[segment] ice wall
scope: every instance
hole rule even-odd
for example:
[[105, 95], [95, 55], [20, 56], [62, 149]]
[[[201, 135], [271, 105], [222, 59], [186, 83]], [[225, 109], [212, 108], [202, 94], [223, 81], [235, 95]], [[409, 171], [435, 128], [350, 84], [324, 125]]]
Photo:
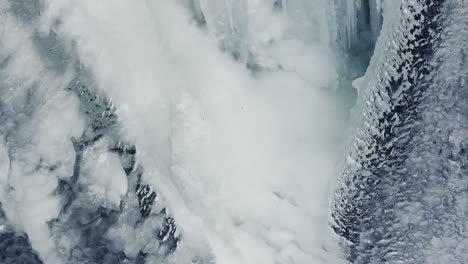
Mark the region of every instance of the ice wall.
[[[13, 263], [22, 260], [32, 263], [245, 263], [402, 263], [464, 263], [466, 259], [466, 124], [466, 7], [462, 1], [386, 0], [327, 1], [323, 0], [162, 0], [130, 1], [126, 0], [78, 1], [0, 0], [0, 263]], [[338, 176], [338, 190], [333, 193]]]
[[462, 176], [467, 158], [459, 152], [465, 128], [464, 114], [467, 110], [466, 101], [466, 63], [458, 59], [464, 52], [466, 16], [466, 6], [458, 1], [412, 1], [392, 2], [386, 1], [384, 5], [384, 24], [373, 56], [364, 78], [354, 82], [359, 94], [353, 118], [356, 128], [350, 139], [350, 152], [346, 157], [341, 185], [337, 192], [334, 214], [337, 221], [336, 230], [351, 243], [349, 258], [353, 263], [436, 263], [446, 261], [463, 264], [468, 258], [465, 230], [464, 210], [460, 210], [466, 203], [466, 190], [454, 186], [466, 186], [466, 177]]
[[[44, 263], [161, 263], [340, 263], [335, 236], [328, 225], [330, 186], [333, 179], [340, 120], [332, 90], [336, 77], [325, 11], [329, 7], [326, 1], [172, 1], [114, 1], [5, 1], [1, 18], [11, 50], [3, 49], [6, 68], [2, 68], [3, 80], [14, 82], [3, 86], [2, 111], [14, 123], [31, 125], [26, 129], [15, 127], [1, 135], [21, 131], [4, 139], [5, 152], [34, 156], [12, 167], [3, 166], [6, 174], [2, 183], [6, 195], [19, 196], [19, 200], [1, 197], [10, 226], [28, 234], [33, 248]], [[12, 100], [12, 94], [21, 92], [21, 100], [52, 100], [49, 104], [41, 103], [24, 120], [15, 107], [22, 104]], [[38, 137], [27, 150], [13, 144], [15, 139], [25, 142]], [[31, 70], [10, 62], [20, 59], [30, 62]], [[15, 83], [26, 84], [21, 78], [28, 78], [30, 86], [15, 90]], [[49, 210], [39, 210], [41, 204], [51, 206]], [[11, 155], [6, 164], [15, 164]], [[48, 186], [36, 190], [40, 183]]]

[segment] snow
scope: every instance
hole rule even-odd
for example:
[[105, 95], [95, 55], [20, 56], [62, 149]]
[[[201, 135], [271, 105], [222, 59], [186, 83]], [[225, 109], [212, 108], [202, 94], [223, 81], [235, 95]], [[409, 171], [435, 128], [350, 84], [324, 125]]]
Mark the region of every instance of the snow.
[[[212, 259], [217, 263], [336, 263], [338, 252], [328, 253], [322, 249], [325, 244], [333, 251], [333, 237], [328, 226], [328, 203], [330, 183], [333, 179], [336, 143], [340, 136], [336, 129], [338, 119], [330, 89], [336, 77], [331, 53], [326, 44], [329, 40], [321, 27], [326, 21], [311, 21], [307, 24], [300, 24], [309, 18], [304, 11], [298, 16], [300, 1], [287, 1], [288, 12], [274, 27], [268, 24], [278, 16], [265, 8], [271, 1], [249, 1], [247, 10], [242, 7], [243, 2], [200, 1], [200, 6], [207, 23], [208, 31], [199, 28], [193, 19], [188, 3], [177, 1], [170, 2], [158, 1], [139, 2], [117, 1], [49, 2], [41, 25], [52, 25], [55, 18], [60, 20], [59, 33], [76, 42], [80, 58], [92, 71], [102, 92], [109, 96], [116, 105], [121, 135], [138, 149], [136, 158], [145, 169], [144, 181], [153, 185], [159, 194], [158, 198], [175, 218], [184, 241], [172, 257], [174, 262], [197, 254], [206, 260]], [[101, 168], [99, 178], [91, 177], [89, 181], [102, 187], [110, 183], [107, 178], [115, 161], [100, 155], [89, 159], [98, 161], [92, 168]], [[253, 74], [245, 66], [243, 56], [251, 51], [262, 66], [273, 70]], [[116, 201], [124, 189], [125, 181], [117, 180], [105, 194], [108, 199]], [[230, 47], [219, 48], [218, 42], [233, 43], [233, 38], [239, 43], [241, 59], [236, 62], [230, 55]], [[263, 53], [256, 53], [257, 44], [263, 48], [272, 37], [276, 42]], [[305, 38], [302, 33], [308, 29], [323, 34]], [[273, 192], [281, 193], [289, 199], [279, 199]], [[303, 25], [297, 32], [292, 32], [296, 25]], [[101, 159], [110, 163], [102, 168]], [[208, 245], [207, 250], [197, 245]]]
[[[390, 260], [420, 260], [428, 263], [457, 262], [466, 257], [466, 206], [465, 151], [468, 132], [466, 117], [466, 69], [464, 62], [466, 9], [459, 1], [451, 0], [433, 21], [444, 21], [440, 44], [432, 59], [425, 58], [414, 41], [418, 32], [408, 30], [418, 23], [412, 16], [425, 8], [422, 1], [358, 0], [340, 1], [312, 0], [157, 0], [137, 1], [119, 0], [35, 1], [0, 1], [0, 235], [13, 231], [15, 236], [23, 236], [44, 263], [135, 262], [143, 255], [145, 263], [291, 264], [346, 263], [342, 240], [330, 228], [332, 214], [359, 213], [351, 210], [368, 210], [351, 202], [332, 209], [332, 202], [354, 195], [364, 199], [362, 184], [370, 182], [377, 172], [388, 170], [374, 194], [385, 199], [370, 201], [375, 224], [358, 230], [363, 249], [355, 247], [357, 262], [384, 257]], [[409, 82], [420, 72], [411, 65], [398, 70], [398, 65], [413, 61], [415, 55], [427, 61], [433, 83], [428, 83], [424, 95], [414, 106], [395, 110], [408, 94], [409, 85], [424, 83], [423, 79]], [[402, 78], [409, 83], [387, 89], [392, 79]], [[148, 215], [141, 213], [142, 200], [149, 200]], [[352, 86], [357, 90], [357, 101], [348, 118], [350, 108], [354, 101]], [[367, 250], [367, 240], [375, 239], [375, 251]], [[174, 232], [161, 232], [165, 226]], [[334, 196], [337, 182], [341, 188]]]
[[3, 2], [0, 6], [1, 20], [0, 29], [2, 33], [0, 56], [2, 64], [0, 71], [0, 101], [1, 109], [0, 116], [2, 124], [1, 132], [2, 136], [0, 181], [1, 185], [0, 196], [3, 208], [9, 221], [13, 224], [15, 229], [24, 230], [28, 235], [32, 245], [39, 253], [42, 259], [47, 263], [60, 263], [54, 251], [53, 241], [50, 236], [47, 223], [58, 215], [60, 208], [59, 199], [53, 193], [57, 185], [58, 179], [69, 177], [72, 173], [74, 158], [74, 151], [70, 138], [81, 134], [82, 128], [82, 118], [78, 112], [78, 101], [65, 91], [59, 88], [68, 82], [69, 75], [57, 76], [52, 72], [46, 70], [34, 48], [31, 40], [33, 29], [6, 13], [7, 7]]
[[108, 141], [100, 140], [92, 147], [86, 150], [83, 156], [81, 171], [80, 183], [86, 185], [91, 196], [95, 197], [97, 203], [110, 204], [105, 207], [109, 208], [118, 208], [122, 197], [127, 193], [127, 177], [124, 172], [117, 154], [107, 152]]

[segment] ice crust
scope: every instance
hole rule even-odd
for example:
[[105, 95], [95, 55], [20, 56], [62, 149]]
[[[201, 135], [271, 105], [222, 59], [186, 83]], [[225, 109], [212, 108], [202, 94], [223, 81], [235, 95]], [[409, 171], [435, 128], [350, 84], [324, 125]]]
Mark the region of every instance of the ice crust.
[[464, 264], [468, 258], [466, 230], [466, 208], [466, 184], [466, 153], [462, 154], [458, 135], [466, 133], [467, 101], [467, 64], [462, 58], [465, 52], [467, 9], [461, 1], [394, 1], [391, 5], [388, 1], [383, 4], [384, 23], [373, 57], [360, 85], [358, 101], [353, 111], [353, 123], [356, 127], [349, 140], [349, 151], [344, 164], [341, 185], [337, 192], [334, 213], [337, 223], [336, 230], [350, 242], [349, 260], [355, 263], [440, 263], [446, 261]]

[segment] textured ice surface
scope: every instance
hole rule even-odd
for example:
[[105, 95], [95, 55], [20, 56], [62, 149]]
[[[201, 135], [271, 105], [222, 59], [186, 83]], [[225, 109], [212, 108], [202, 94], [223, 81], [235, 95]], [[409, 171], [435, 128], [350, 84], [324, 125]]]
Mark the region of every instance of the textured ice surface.
[[360, 95], [354, 113], [357, 127], [350, 141], [351, 150], [344, 165], [341, 187], [338, 191], [334, 213], [337, 223], [336, 230], [351, 242], [349, 259], [355, 263], [466, 263], [468, 256], [466, 228], [467, 185], [466, 129], [468, 109], [467, 104], [467, 67], [465, 59], [467, 36], [467, 9], [463, 1], [401, 1], [401, 7], [392, 16], [384, 16], [383, 29], [370, 65], [360, 85]]
[[468, 189], [467, 170], [468, 111], [466, 45], [468, 35], [466, 2], [459, 0], [434, 1], [424, 0], [152, 0], [142, 1], [96, 0], [0, 0], [0, 263], [206, 263], [232, 264], [391, 263], [466, 263], [468, 259], [467, 228]]

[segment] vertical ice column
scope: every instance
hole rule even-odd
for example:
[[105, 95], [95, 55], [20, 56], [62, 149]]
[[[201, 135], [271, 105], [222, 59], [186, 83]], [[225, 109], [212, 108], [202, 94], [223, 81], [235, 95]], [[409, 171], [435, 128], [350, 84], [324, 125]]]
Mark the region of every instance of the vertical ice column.
[[246, 61], [248, 57], [249, 41], [249, 30], [248, 26], [249, 22], [248, 12], [247, 14], [248, 4], [246, 0], [200, 0], [199, 4], [209, 32], [219, 39], [222, 48], [232, 53], [237, 58], [242, 61]]
[[335, 8], [337, 23], [337, 39], [344, 48], [352, 48], [353, 43], [363, 38], [362, 34], [368, 34], [371, 39], [376, 40], [379, 34], [382, 22], [382, 7], [383, 3], [379, 0], [335, 0]]

